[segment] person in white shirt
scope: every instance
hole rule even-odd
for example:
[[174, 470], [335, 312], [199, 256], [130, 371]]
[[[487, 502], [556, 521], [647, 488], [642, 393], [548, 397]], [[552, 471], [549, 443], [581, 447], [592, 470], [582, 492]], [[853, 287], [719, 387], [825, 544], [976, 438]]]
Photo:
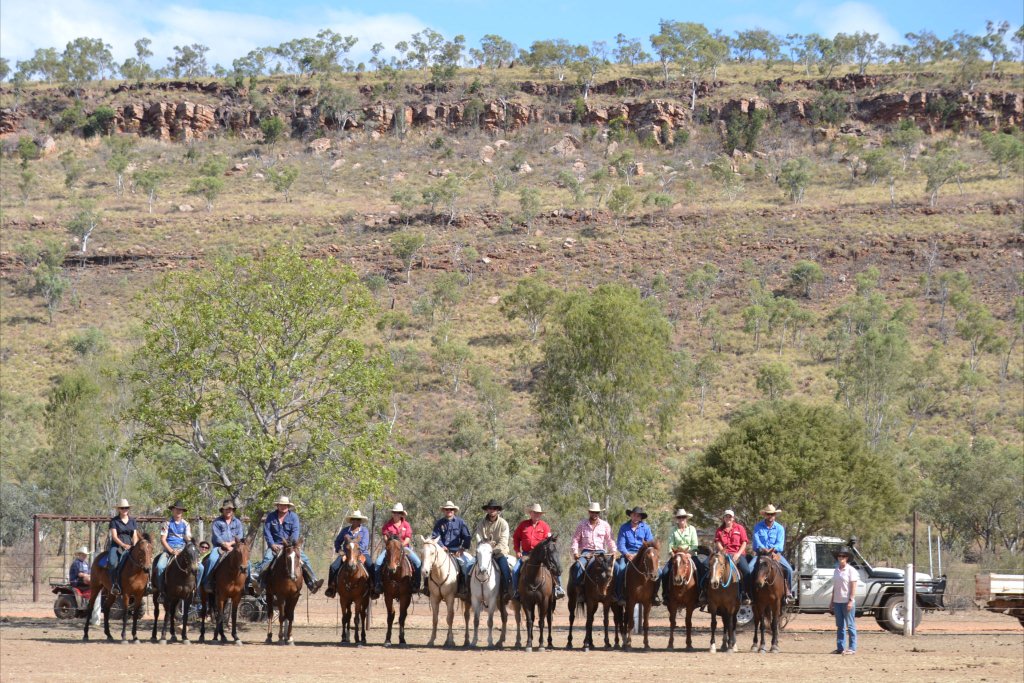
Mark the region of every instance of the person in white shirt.
[[837, 628], [837, 646], [833, 654], [851, 655], [855, 654], [857, 647], [857, 634], [855, 620], [855, 593], [859, 572], [849, 563], [850, 555], [850, 550], [844, 546], [835, 551], [837, 565], [834, 571], [832, 599], [829, 612], [834, 615]]

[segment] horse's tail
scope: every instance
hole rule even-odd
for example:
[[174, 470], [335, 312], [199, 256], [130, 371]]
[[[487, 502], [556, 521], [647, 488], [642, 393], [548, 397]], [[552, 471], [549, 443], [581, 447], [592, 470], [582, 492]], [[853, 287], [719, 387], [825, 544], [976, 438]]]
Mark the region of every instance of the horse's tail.
[[578, 617], [585, 617], [586, 613], [586, 602], [584, 592], [578, 588], [577, 588], [575, 598], [575, 608]]

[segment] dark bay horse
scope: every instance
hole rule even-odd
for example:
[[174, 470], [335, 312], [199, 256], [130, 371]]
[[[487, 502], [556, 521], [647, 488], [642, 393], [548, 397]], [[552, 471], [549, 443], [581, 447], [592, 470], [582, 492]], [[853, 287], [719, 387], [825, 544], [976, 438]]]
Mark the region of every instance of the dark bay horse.
[[[144, 533], [140, 539], [128, 550], [120, 576], [121, 594], [123, 603], [121, 640], [126, 641], [127, 616], [130, 609], [133, 615], [132, 630], [132, 642], [137, 644], [137, 625], [142, 612], [145, 590], [149, 580], [152, 568], [153, 550], [152, 540], [148, 533]], [[89, 640], [89, 623], [95, 603], [102, 591], [103, 597], [102, 608], [104, 619], [104, 632], [107, 640], [113, 640], [109, 627], [109, 612], [117, 597], [110, 595], [112, 585], [110, 574], [113, 568], [100, 568], [99, 562], [103, 554], [98, 554], [91, 564], [90, 585], [91, 594], [86, 613], [83, 640]]]
[[634, 607], [641, 604], [641, 615], [643, 626], [643, 635], [644, 649], [650, 649], [648, 637], [650, 612], [656, 592], [660, 584], [659, 558], [660, 541], [645, 541], [632, 560], [627, 563], [625, 570], [625, 584], [624, 591], [626, 600], [625, 625], [626, 629], [623, 638], [623, 648], [627, 650], [631, 647], [631, 637], [634, 626]]
[[584, 652], [594, 647], [593, 636], [593, 625], [598, 606], [603, 604], [604, 628], [604, 647], [610, 649], [609, 630], [609, 611], [613, 614], [615, 627], [614, 640], [615, 647], [619, 646], [619, 633], [622, 620], [622, 609], [615, 603], [613, 585], [613, 573], [614, 559], [611, 554], [595, 553], [590, 556], [578, 581], [571, 575], [566, 593], [569, 613], [569, 631], [566, 649], [572, 649], [572, 631], [577, 611], [586, 616], [586, 632], [583, 644]]
[[686, 610], [685, 616], [686, 636], [686, 650], [692, 650], [692, 614], [697, 607], [700, 590], [697, 579], [695, 560], [688, 551], [674, 552], [669, 561], [669, 575], [670, 579], [667, 604], [670, 620], [670, 635], [668, 645], [669, 650], [674, 649], [674, 632], [676, 628], [677, 612], [682, 609]]
[[[350, 643], [350, 637], [357, 644], [366, 644], [366, 627], [370, 598], [370, 578], [365, 566], [366, 557], [360, 552], [358, 539], [350, 538], [342, 546], [343, 560], [336, 577], [336, 590], [342, 609], [342, 618], [343, 626], [341, 643]], [[354, 627], [352, 627], [353, 615], [354, 613]]]
[[295, 644], [292, 635], [295, 608], [303, 585], [303, 571], [301, 559], [302, 540], [294, 545], [287, 541], [283, 543], [282, 548], [266, 570], [266, 593], [268, 629], [266, 643], [272, 643], [272, 621], [276, 607], [279, 617], [279, 643], [291, 645]]
[[237, 634], [237, 611], [243, 595], [246, 582], [251, 547], [244, 539], [239, 539], [231, 551], [220, 556], [218, 564], [212, 569], [213, 591], [201, 589], [202, 608], [200, 613], [201, 625], [199, 642], [205, 642], [205, 622], [208, 611], [212, 610], [215, 623], [213, 641], [227, 642], [224, 626], [227, 619], [226, 605], [230, 602], [231, 606], [230, 616], [231, 620], [232, 639], [237, 644], [242, 644]]
[[708, 611], [711, 616], [711, 637], [710, 652], [716, 652], [715, 634], [717, 623], [716, 618], [721, 616], [723, 627], [722, 652], [735, 652], [737, 616], [740, 604], [740, 593], [741, 573], [726, 552], [718, 551], [712, 554], [709, 559], [707, 602]]
[[406, 555], [402, 541], [396, 535], [389, 535], [386, 544], [385, 559], [382, 571], [383, 596], [387, 612], [387, 630], [384, 646], [391, 646], [393, 624], [395, 616], [394, 601], [398, 601], [399, 645], [406, 645], [405, 632], [405, 623], [413, 592], [412, 580], [414, 575], [412, 564]]
[[551, 634], [552, 620], [555, 604], [554, 593], [556, 546], [557, 535], [553, 534], [532, 549], [519, 575], [519, 590], [520, 600], [516, 606], [517, 648], [521, 646], [520, 627], [521, 611], [525, 612], [528, 636], [526, 647], [526, 652], [533, 652], [533, 621], [536, 613], [538, 624], [538, 650], [544, 652], [544, 626], [547, 622], [547, 648], [553, 647]]
[[770, 652], [775, 653], [779, 652], [778, 640], [780, 621], [785, 593], [785, 574], [776, 552], [759, 556], [753, 584], [752, 604], [754, 615], [754, 639], [751, 651], [758, 650], [762, 653], [766, 652], [765, 631], [765, 621], [770, 616], [772, 640]]
[[188, 644], [187, 628], [193, 597], [195, 593], [199, 564], [199, 553], [194, 540], [189, 540], [181, 551], [169, 561], [163, 575], [163, 595], [156, 591], [153, 596], [154, 610], [154, 622], [151, 640], [156, 642], [161, 599], [165, 608], [164, 619], [160, 642], [166, 644], [169, 626], [171, 642], [177, 642], [175, 623], [177, 606], [183, 604], [181, 631], [181, 640]]

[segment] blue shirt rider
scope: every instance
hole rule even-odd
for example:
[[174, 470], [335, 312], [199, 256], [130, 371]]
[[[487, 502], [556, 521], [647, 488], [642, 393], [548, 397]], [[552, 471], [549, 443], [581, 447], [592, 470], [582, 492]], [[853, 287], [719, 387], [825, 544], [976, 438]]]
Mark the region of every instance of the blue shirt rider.
[[121, 594], [120, 575], [122, 562], [126, 553], [141, 537], [138, 531], [135, 518], [130, 516], [131, 507], [127, 499], [122, 498], [117, 505], [117, 515], [112, 518], [109, 524], [109, 531], [108, 569], [112, 583], [111, 595], [116, 596]]
[[[266, 513], [263, 530], [267, 548], [260, 566], [259, 584], [262, 590], [265, 586], [267, 569], [274, 558], [281, 550], [285, 541], [295, 545], [298, 541], [301, 528], [299, 518], [287, 496], [281, 495], [275, 500], [275, 510]], [[323, 584], [323, 580], [317, 578], [304, 551], [300, 551], [301, 562], [304, 570], [303, 577], [306, 584], [311, 593], [315, 594]]]
[[160, 541], [163, 548], [155, 563], [157, 590], [162, 593], [164, 572], [171, 559], [178, 555], [192, 537], [189, 522], [182, 517], [187, 510], [182, 501], [176, 500], [171, 507], [172, 516], [162, 524]]
[[356, 540], [359, 551], [364, 559], [364, 566], [366, 570], [371, 588], [371, 598], [379, 597], [373, 594], [374, 578], [374, 568], [370, 556], [370, 532], [364, 523], [370, 520], [357, 509], [347, 519], [349, 526], [344, 527], [335, 538], [334, 544], [335, 558], [330, 566], [325, 597], [332, 598], [336, 596], [335, 582], [343, 561], [342, 548], [351, 540]]
[[212, 547], [210, 552], [200, 565], [198, 584], [209, 586], [212, 580], [213, 572], [222, 556], [227, 553], [232, 551], [238, 541], [244, 538], [245, 533], [242, 521], [234, 516], [235, 506], [230, 498], [222, 502], [220, 509], [221, 515], [212, 522]]
[[82, 546], [75, 552], [75, 558], [70, 567], [68, 577], [70, 585], [77, 588], [89, 588], [91, 576], [90, 573], [91, 569], [87, 559], [89, 552], [87, 546]]
[[[615, 594], [616, 599], [620, 604], [625, 605], [624, 591], [625, 579], [625, 571], [628, 563], [640, 549], [644, 542], [653, 542], [655, 538], [651, 528], [646, 522], [647, 514], [641, 506], [635, 506], [632, 510], [628, 510], [629, 521], [622, 524], [619, 529], [617, 539], [617, 549], [620, 555], [615, 564], [614, 574]], [[656, 604], [661, 604], [656, 593], [654, 599]]]
[[[792, 578], [793, 570], [790, 564], [783, 554], [785, 542], [785, 528], [776, 521], [776, 516], [783, 511], [775, 507], [772, 503], [760, 511], [765, 518], [755, 524], [752, 535], [753, 548], [757, 556], [777, 550], [779, 560], [784, 570], [786, 594], [783, 604], [789, 604], [792, 600]], [[749, 595], [753, 595], [753, 576], [756, 569], [756, 563], [747, 579], [748, 583], [747, 590]]]
[[[436, 521], [430, 537], [436, 539], [452, 554], [460, 569], [457, 587], [457, 596], [468, 598], [468, 585], [465, 580], [469, 556], [467, 552], [470, 548], [472, 536], [470, 529], [462, 518], [457, 515], [460, 508], [449, 499], [440, 508], [443, 516]], [[422, 590], [423, 595], [429, 595], [429, 582], [425, 580]]]

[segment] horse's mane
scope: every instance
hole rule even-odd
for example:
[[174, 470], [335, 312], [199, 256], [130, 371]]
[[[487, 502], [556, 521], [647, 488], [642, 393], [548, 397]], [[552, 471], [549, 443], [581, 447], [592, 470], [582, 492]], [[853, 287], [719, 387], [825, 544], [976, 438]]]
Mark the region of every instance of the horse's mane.
[[152, 539], [151, 535], [147, 532], [145, 532], [141, 535], [141, 539], [150, 543], [152, 543]]

